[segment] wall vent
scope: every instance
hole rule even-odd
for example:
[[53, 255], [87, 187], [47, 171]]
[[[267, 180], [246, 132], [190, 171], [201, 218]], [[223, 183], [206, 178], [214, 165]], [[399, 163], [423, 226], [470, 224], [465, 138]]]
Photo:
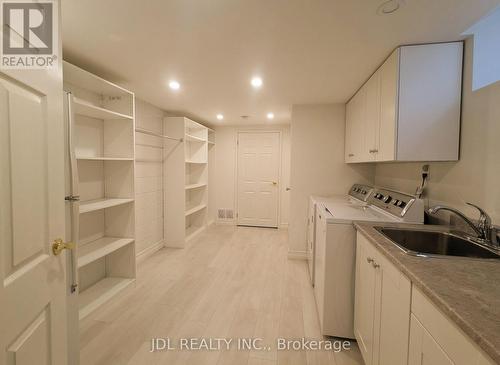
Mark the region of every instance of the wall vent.
[[234, 219], [234, 210], [232, 209], [218, 209], [218, 219], [221, 220], [230, 220]]

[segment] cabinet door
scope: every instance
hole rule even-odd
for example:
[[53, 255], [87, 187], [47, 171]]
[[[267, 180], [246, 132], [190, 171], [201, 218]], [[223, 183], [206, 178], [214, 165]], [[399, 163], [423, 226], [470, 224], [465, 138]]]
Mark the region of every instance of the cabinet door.
[[355, 104], [352, 98], [346, 105], [346, 114], [345, 137], [345, 163], [354, 162], [354, 153], [353, 149], [354, 145], [353, 146], [351, 135], [352, 137], [352, 129], [354, 114], [354, 110]]
[[314, 278], [314, 292], [320, 321], [321, 331], [323, 331], [324, 325], [324, 320], [323, 316], [324, 312], [325, 282], [325, 273], [326, 241], [326, 222], [324, 214], [324, 208], [320, 205], [316, 205], [316, 228], [315, 251]]
[[308, 220], [308, 240], [307, 255], [309, 270], [311, 281], [314, 286], [314, 258], [311, 256], [314, 254], [315, 234], [315, 203], [311, 198], [309, 203]]
[[397, 124], [398, 104], [398, 91], [399, 69], [399, 48], [387, 59], [380, 69], [380, 117], [379, 140], [377, 156], [377, 161], [388, 161], [395, 160]]
[[364, 151], [363, 156], [366, 161], [375, 161], [377, 156], [379, 144], [380, 116], [380, 110], [381, 106], [380, 101], [380, 71], [377, 71], [368, 81], [365, 86], [366, 91], [365, 102], [365, 134]]
[[367, 161], [364, 155], [365, 148], [364, 144], [365, 126], [365, 100], [366, 90], [364, 87], [358, 91], [348, 104], [346, 112], [347, 116], [346, 123], [346, 131], [348, 131], [348, 135], [346, 135], [346, 146], [348, 146], [346, 162], [363, 162]]
[[408, 365], [450, 365], [454, 364], [439, 345], [435, 341], [414, 315], [412, 313], [411, 318], [411, 326], [409, 344], [409, 348]]
[[393, 265], [386, 259], [377, 252], [375, 259], [377, 277], [376, 284], [377, 286], [376, 291], [374, 335], [374, 346], [373, 363], [380, 365], [402, 365], [407, 363], [408, 349], [408, 340], [410, 323], [411, 293], [411, 281], [406, 277]]
[[372, 365], [373, 361], [372, 357], [373, 353], [374, 319], [375, 295], [375, 285], [376, 281], [375, 270], [371, 262], [373, 259], [373, 252], [363, 237], [358, 233], [357, 237], [356, 254], [355, 300], [354, 327], [354, 331], [365, 365]]

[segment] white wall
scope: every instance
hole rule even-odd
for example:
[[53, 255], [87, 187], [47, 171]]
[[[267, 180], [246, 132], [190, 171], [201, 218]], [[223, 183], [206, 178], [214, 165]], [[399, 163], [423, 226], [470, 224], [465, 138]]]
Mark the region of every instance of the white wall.
[[[288, 226], [289, 200], [290, 193], [286, 191], [286, 187], [289, 186], [290, 156], [290, 129], [289, 125], [274, 125], [272, 126], [260, 126], [238, 127], [232, 126], [216, 128], [216, 176], [215, 180], [216, 198], [216, 209], [233, 209], [236, 213], [236, 160], [237, 146], [236, 144], [238, 131], [273, 130], [282, 132], [282, 146], [280, 188], [280, 227]], [[218, 223], [224, 223], [235, 224], [235, 220], [218, 221]]]
[[472, 85], [473, 91], [494, 83], [500, 81], [500, 47], [498, 46], [500, 43], [500, 5], [497, 9], [482, 19], [464, 34], [474, 34], [473, 51], [474, 55]]
[[353, 183], [373, 183], [375, 165], [363, 164], [344, 164], [345, 104], [326, 104], [324, 105], [294, 105], [292, 111], [291, 136], [291, 189], [289, 239], [289, 252], [297, 254], [305, 253], [306, 247], [307, 215], [309, 196], [314, 195], [326, 196], [334, 194], [346, 194]]
[[[426, 194], [428, 205], [442, 203], [450, 205], [462, 210], [471, 217], [478, 217], [475, 209], [468, 207], [464, 202], [472, 202], [484, 208], [492, 217], [495, 223], [500, 224], [500, 111], [500, 81], [494, 84], [474, 92], [472, 90], [472, 39], [466, 42], [464, 65], [464, 85], [462, 107], [462, 122], [460, 162], [430, 163], [430, 179]], [[390, 164], [377, 164], [376, 169], [375, 184], [405, 191], [413, 192], [420, 182], [419, 177], [422, 163], [394, 163]]]
[[[163, 241], [163, 209], [162, 162], [142, 162], [143, 159], [157, 161], [161, 161], [163, 149], [150, 146], [163, 146], [163, 141], [160, 137], [151, 136], [140, 133], [136, 133], [136, 169], [135, 186], [136, 196], [135, 205], [136, 227], [136, 251], [138, 254], [158, 243]], [[136, 126], [162, 134], [163, 117], [164, 113], [161, 109], [136, 98]]]

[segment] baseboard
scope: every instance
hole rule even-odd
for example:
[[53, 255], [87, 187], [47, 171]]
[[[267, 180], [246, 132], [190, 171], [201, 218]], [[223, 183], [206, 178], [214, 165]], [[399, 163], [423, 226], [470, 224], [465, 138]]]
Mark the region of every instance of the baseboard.
[[287, 256], [289, 260], [307, 260], [307, 252], [303, 251], [288, 251], [288, 255]]
[[164, 242], [165, 241], [161, 240], [156, 243], [146, 248], [136, 255], [136, 259], [139, 260], [143, 260], [148, 257], [150, 256], [165, 246]]
[[215, 221], [215, 224], [218, 225], [236, 225], [236, 220], [219, 220]]

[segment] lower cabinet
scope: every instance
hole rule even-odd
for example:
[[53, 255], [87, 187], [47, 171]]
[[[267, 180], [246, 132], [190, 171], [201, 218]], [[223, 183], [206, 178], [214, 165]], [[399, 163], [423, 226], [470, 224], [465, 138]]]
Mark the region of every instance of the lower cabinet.
[[409, 365], [429, 364], [444, 365], [448, 364], [463, 365], [493, 365], [494, 363], [482, 350], [451, 321], [415, 286], [412, 288], [411, 321], [411, 328], [409, 340]]
[[359, 348], [366, 365], [371, 365], [374, 345], [373, 343], [374, 329], [375, 286], [376, 276], [375, 270], [372, 265], [373, 250], [365, 243], [363, 237], [358, 234], [357, 236], [356, 253], [355, 295], [354, 326], [354, 333], [358, 343]]
[[474, 365], [492, 365], [495, 363], [467, 336], [450, 320], [401, 272], [380, 253], [363, 235], [357, 232], [355, 294], [354, 331], [365, 365]]
[[366, 365], [376, 365], [405, 364], [408, 356], [408, 340], [411, 294], [411, 282], [370, 244], [362, 235], [358, 233], [357, 240], [355, 293], [355, 308], [354, 331], [361, 352]]
[[412, 313], [411, 318], [410, 342], [409, 351], [408, 365], [451, 365], [455, 363], [451, 360], [426, 329], [422, 325]]

